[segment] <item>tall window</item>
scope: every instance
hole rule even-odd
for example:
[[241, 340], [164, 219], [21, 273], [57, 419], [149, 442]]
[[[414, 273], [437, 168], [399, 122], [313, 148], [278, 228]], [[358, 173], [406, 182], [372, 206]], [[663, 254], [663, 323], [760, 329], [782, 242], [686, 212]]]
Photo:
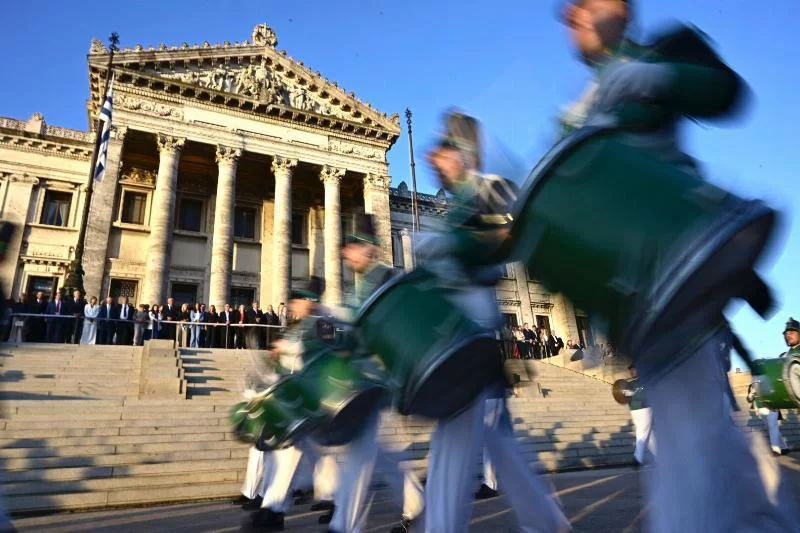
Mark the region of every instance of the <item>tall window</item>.
[[291, 224], [292, 245], [307, 246], [307, 216], [303, 213], [293, 213]]
[[512, 313], [502, 313], [503, 318], [505, 325], [511, 328], [518, 326], [517, 314]]
[[537, 281], [537, 279], [534, 274], [534, 273], [530, 267], [528, 266], [526, 266], [526, 271], [528, 280], [533, 281]]
[[179, 202], [177, 228], [181, 230], [197, 232], [201, 232], [202, 214], [203, 204], [202, 200], [187, 198], [181, 198]]
[[236, 206], [234, 210], [234, 237], [244, 239], [255, 239], [256, 218], [257, 210], [251, 207], [246, 207]]
[[121, 216], [121, 222], [131, 224], [144, 225], [145, 221], [145, 213], [147, 201], [147, 194], [142, 192], [123, 191], [122, 211]]
[[255, 299], [255, 289], [251, 288], [235, 287], [231, 287], [231, 297], [229, 302], [234, 309], [243, 304], [249, 308]]
[[392, 251], [393, 263], [395, 267], [402, 268], [404, 267], [404, 251], [403, 247], [402, 236], [398, 233], [392, 233]]
[[66, 227], [68, 224], [69, 211], [72, 198], [72, 193], [47, 190], [45, 194], [44, 206], [42, 211], [40, 223], [46, 225]]
[[197, 284], [183, 283], [173, 283], [172, 286], [171, 294], [178, 306], [180, 306], [184, 303], [192, 305], [197, 302], [197, 292], [198, 288]]
[[513, 276], [513, 272], [512, 268], [510, 264], [503, 264], [502, 267], [503, 270], [502, 275], [503, 278], [512, 278]]
[[[113, 298], [114, 302], [118, 302], [122, 298], [128, 297], [131, 303], [135, 305], [137, 293], [138, 282], [134, 280], [116, 279], [111, 279], [110, 286], [109, 295]], [[145, 302], [144, 303], [150, 304], [153, 302]]]
[[543, 328], [548, 331], [551, 331], [549, 317], [545, 315], [536, 315], [535, 319], [537, 328]]

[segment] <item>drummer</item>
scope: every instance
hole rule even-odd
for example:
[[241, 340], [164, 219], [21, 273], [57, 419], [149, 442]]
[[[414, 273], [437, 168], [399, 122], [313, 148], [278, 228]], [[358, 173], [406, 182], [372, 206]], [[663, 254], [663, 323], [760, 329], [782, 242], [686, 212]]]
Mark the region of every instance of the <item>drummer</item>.
[[[727, 335], [724, 321], [691, 323], [689, 318], [683, 325], [706, 333], [690, 339], [678, 334], [653, 340], [649, 350], [667, 353], [692, 353], [681, 364], [662, 375], [641, 375], [653, 413], [654, 431], [659, 437], [659, 460], [654, 470], [649, 521], [654, 532], [755, 530], [764, 531], [796, 530], [792, 500], [780, 488], [771, 493], [760, 476], [757, 463], [764, 456], [752, 450], [747, 438], [731, 419], [729, 403], [725, 397], [727, 377], [720, 371], [720, 346]], [[562, 15], [580, 57], [596, 76], [578, 104], [569, 109], [562, 122], [566, 130], [594, 124], [607, 124], [610, 118], [630, 131], [625, 139], [668, 163], [696, 172], [695, 162], [681, 151], [677, 132], [681, 117], [703, 118], [723, 115], [737, 105], [744, 90], [742, 80], [721, 62], [708, 61], [713, 52], [695, 32], [695, 49], [701, 49], [704, 56], [684, 60], [653, 62], [637, 60], [641, 55], [659, 56], [656, 48], [645, 48], [625, 39], [632, 2], [623, 0], [581, 0], [569, 2]], [[677, 32], [662, 37], [661, 43], [670, 42]], [[687, 55], [695, 53], [690, 49], [682, 51]], [[646, 358], [647, 352], [636, 356]]]
[[631, 376], [630, 381], [631, 389], [627, 389], [623, 392], [630, 400], [628, 404], [635, 429], [635, 441], [634, 460], [637, 467], [645, 464], [647, 451], [650, 457], [655, 457], [655, 439], [652, 433], [652, 413], [646, 402], [646, 396], [644, 388], [641, 384], [637, 371], [634, 365], [629, 365], [629, 371]]
[[[499, 268], [472, 268], [468, 259], [484, 255], [487, 251], [500, 246], [509, 234], [506, 223], [510, 204], [515, 198], [513, 187], [500, 177], [482, 175], [478, 123], [474, 118], [451, 111], [445, 118], [444, 134], [426, 157], [443, 185], [454, 197], [455, 208], [447, 214], [448, 228], [442, 233], [416, 235], [415, 250], [419, 258], [437, 275], [441, 286], [447, 288], [448, 299], [477, 324], [490, 330], [499, 330], [503, 323], [498, 307], [494, 286], [502, 275]], [[501, 423], [506, 416], [503, 385], [499, 384], [481, 393], [460, 415], [438, 422], [431, 437], [426, 490], [426, 532], [431, 533], [465, 533], [469, 526], [474, 476], [474, 461], [484, 441], [499, 481], [511, 503], [523, 532], [544, 531], [552, 532], [569, 530], [569, 523], [555, 502], [546, 483], [532, 471], [507, 423]], [[485, 421], [486, 398], [498, 399]]]
[[[367, 421], [369, 425], [350, 447], [345, 459], [340, 489], [337, 495], [336, 510], [328, 532], [347, 533], [358, 530], [359, 524], [363, 523], [365, 509], [364, 505], [376, 460], [393, 493], [402, 497], [403, 512], [399, 524], [389, 531], [393, 533], [406, 533], [422, 512], [424, 505], [422, 484], [411, 470], [400, 471], [397, 459], [377, 440], [378, 417], [374, 417]], [[346, 311], [351, 320], [353, 314], [373, 292], [393, 277], [395, 270], [379, 260], [380, 250], [374, 219], [371, 214], [359, 214], [356, 220], [354, 233], [346, 238], [342, 252], [343, 261], [358, 277], [357, 291], [354, 300], [350, 302]], [[361, 350], [357, 335], [347, 335], [346, 347], [357, 353]]]
[[[304, 454], [313, 455], [316, 463], [314, 476], [315, 496], [322, 501], [312, 506], [312, 510], [327, 510], [319, 519], [320, 524], [329, 524], [333, 514], [333, 500], [338, 478], [338, 470], [334, 456], [320, 453], [306, 440], [291, 447], [272, 451], [272, 468], [263, 481], [264, 490], [260, 510], [252, 515], [252, 526], [259, 531], [282, 531], [284, 527], [284, 514], [291, 500], [292, 489], [299, 463]], [[306, 288], [293, 290], [289, 303], [290, 312], [296, 321], [293, 328], [288, 329], [284, 338], [274, 342], [273, 356], [281, 373], [292, 373], [300, 371], [303, 367], [304, 359], [308, 359], [321, 351], [326, 351], [335, 334], [333, 319], [328, 318], [329, 312], [319, 304], [324, 288], [324, 279], [312, 277]]]

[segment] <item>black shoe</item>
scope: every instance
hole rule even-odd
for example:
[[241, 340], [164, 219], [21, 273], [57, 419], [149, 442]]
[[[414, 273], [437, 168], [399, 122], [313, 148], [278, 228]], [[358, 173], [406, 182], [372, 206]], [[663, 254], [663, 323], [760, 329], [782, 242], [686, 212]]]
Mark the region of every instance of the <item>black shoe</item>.
[[402, 515], [399, 525], [391, 529], [389, 533], [408, 533], [414, 521], [413, 519], [410, 519]]
[[332, 507], [329, 510], [318, 518], [318, 523], [322, 525], [326, 525], [331, 523], [332, 519], [335, 509], [336, 508]]
[[274, 531], [284, 531], [284, 513], [278, 513], [274, 512], [269, 509], [262, 509], [252, 514], [252, 525], [259, 527], [263, 531], [269, 532]]
[[304, 491], [302, 490], [298, 490], [293, 492], [293, 504], [298, 506], [307, 504], [313, 501], [313, 490]]
[[238, 505], [240, 506], [250, 502], [250, 498], [247, 497], [243, 495], [241, 495], [231, 503], [234, 505]]
[[330, 501], [324, 500], [315, 503], [311, 505], [310, 509], [312, 512], [323, 511], [328, 511], [334, 509], [334, 503]]
[[478, 491], [475, 494], [475, 499], [480, 500], [486, 499], [493, 498], [498, 496], [498, 491], [492, 489], [485, 484], [482, 484]]
[[243, 510], [256, 510], [256, 511], [260, 509], [262, 504], [262, 497], [258, 496], [251, 500], [248, 499], [245, 503], [241, 505]]

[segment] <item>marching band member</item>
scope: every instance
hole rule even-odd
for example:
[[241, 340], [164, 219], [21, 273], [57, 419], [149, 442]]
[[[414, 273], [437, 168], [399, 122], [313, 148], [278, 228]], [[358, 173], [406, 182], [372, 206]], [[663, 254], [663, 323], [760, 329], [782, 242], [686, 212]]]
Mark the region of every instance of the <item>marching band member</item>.
[[[704, 322], [689, 317], [679, 326], [706, 333], [690, 340], [679, 334], [654, 339], [649, 349], [655, 352], [692, 354], [680, 364], [661, 375], [641, 375], [653, 414], [654, 430], [659, 440], [659, 460], [652, 472], [650, 488], [651, 510], [648, 517], [653, 532], [797, 531], [793, 503], [778, 482], [761, 479], [757, 462], [763, 457], [732, 420], [726, 392], [727, 377], [720, 369], [720, 346], [727, 335], [724, 320]], [[594, 124], [606, 124], [611, 116], [617, 125], [630, 129], [626, 139], [669, 163], [696, 172], [694, 161], [681, 151], [676, 131], [682, 117], [703, 118], [725, 115], [740, 103], [745, 89], [742, 80], [718, 58], [696, 31], [683, 27], [661, 39], [659, 45], [689, 44], [681, 50], [682, 60], [647, 61], [648, 56], [659, 55], [659, 47], [642, 48], [624, 38], [629, 16], [630, 0], [580, 0], [569, 3], [564, 12], [570, 35], [583, 61], [594, 71], [596, 79], [578, 106], [568, 112], [564, 125], [574, 128]]]
[[[293, 291], [289, 303], [290, 312], [300, 324], [288, 331], [285, 338], [275, 342], [273, 356], [282, 372], [295, 372], [303, 369], [303, 358], [310, 358], [321, 350], [327, 350], [326, 332], [333, 336], [333, 327], [330, 321], [320, 319], [329, 314], [319, 303], [324, 287], [324, 280], [313, 276], [307, 288]], [[252, 528], [262, 531], [282, 531], [284, 527], [284, 514], [291, 501], [291, 492], [299, 463], [304, 453], [316, 453], [305, 440], [294, 446], [270, 452], [272, 457], [272, 467], [263, 481], [264, 492], [260, 510], [251, 516]], [[322, 501], [311, 510], [328, 510], [326, 514], [320, 517], [319, 522], [327, 525], [333, 514], [333, 504], [321, 498], [332, 498], [338, 476], [335, 459], [323, 454], [318, 454], [315, 469], [315, 491], [323, 493], [315, 495]]]
[[633, 386], [631, 391], [625, 391], [630, 400], [628, 405], [630, 410], [635, 429], [635, 445], [634, 458], [637, 466], [645, 464], [645, 454], [649, 451], [650, 455], [655, 456], [655, 440], [652, 434], [652, 414], [651, 410], [647, 405], [644, 389], [641, 385], [636, 368], [630, 364], [629, 369], [631, 375], [630, 384]]
[[[441, 285], [448, 289], [448, 298], [478, 325], [494, 331], [502, 327], [494, 286], [501, 275], [498, 267], [471, 268], [469, 258], [483, 255], [489, 246], [498, 246], [509, 236], [508, 228], [497, 220], [507, 211], [516, 194], [510, 184], [501, 178], [484, 176], [479, 171], [481, 165], [478, 124], [474, 118], [454, 112], [447, 114], [445, 132], [439, 144], [426, 157], [444, 186], [454, 197], [455, 206], [446, 216], [450, 226], [442, 233], [417, 235], [415, 251], [424, 264], [438, 276]], [[555, 502], [545, 481], [534, 473], [507, 425], [502, 423], [502, 416], [489, 416], [484, 421], [487, 397], [499, 400], [497, 413], [502, 413], [505, 407], [504, 383], [489, 387], [457, 416], [438, 422], [431, 437], [426, 490], [426, 532], [431, 533], [462, 533], [468, 530], [474, 481], [474, 461], [485, 440], [487, 452], [515, 512], [522, 532], [552, 532], [569, 530], [569, 523]]]
[[[400, 471], [397, 460], [379, 442], [377, 436], [378, 417], [376, 412], [367, 422], [362, 434], [348, 447], [342, 471], [341, 489], [337, 492], [335, 511], [329, 529], [330, 533], [353, 533], [359, 531], [364, 521], [365, 501], [375, 464], [377, 460], [386, 481], [395, 495], [402, 495], [402, 514], [400, 524], [392, 529], [390, 533], [406, 533], [423, 510], [422, 484], [411, 470]], [[354, 300], [349, 306], [348, 315], [358, 309], [370, 295], [394, 275], [394, 269], [379, 260], [380, 248], [372, 214], [360, 214], [357, 218], [354, 232], [345, 240], [342, 256], [347, 266], [353, 270], [358, 277], [357, 290]], [[357, 354], [360, 350], [356, 335], [347, 335], [349, 347]]]

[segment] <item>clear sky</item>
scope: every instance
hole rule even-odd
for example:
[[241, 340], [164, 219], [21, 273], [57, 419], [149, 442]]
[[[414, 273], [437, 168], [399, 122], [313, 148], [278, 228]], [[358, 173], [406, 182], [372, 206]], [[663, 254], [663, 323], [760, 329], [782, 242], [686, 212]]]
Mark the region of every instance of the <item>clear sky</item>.
[[[555, 0], [476, 0], [433, 2], [425, 0], [250, 1], [196, 0], [88, 2], [27, 0], [4, 5], [5, 22], [0, 41], [4, 54], [0, 87], [0, 115], [21, 118], [41, 111], [50, 124], [86, 129], [85, 101], [88, 95], [86, 57], [91, 37], [107, 38], [111, 31], [119, 32], [122, 46], [238, 41], [248, 38], [255, 23], [266, 22], [278, 33], [279, 47], [386, 113], [413, 111], [419, 187], [424, 193], [438, 189], [422, 158], [422, 148], [432, 140], [441, 112], [454, 104], [483, 119], [489, 134], [525, 165], [532, 165], [552, 141], [559, 107], [579, 96], [588, 74], [570, 53], [564, 30], [555, 20]], [[768, 280], [779, 290], [781, 309], [767, 324], [748, 309], [731, 308], [730, 316], [746, 344], [761, 357], [772, 357], [784, 350], [781, 332], [789, 314], [800, 319], [800, 228], [790, 220], [800, 196], [797, 89], [800, 84], [800, 73], [792, 28], [800, 16], [798, 0], [651, 0], [637, 3], [638, 27], [646, 33], [674, 18], [695, 23], [715, 40], [725, 59], [750, 83], [757, 101], [744, 121], [726, 129], [696, 126], [687, 127], [687, 149], [706, 165], [710, 179], [745, 196], [762, 198], [787, 214], [779, 245], [761, 266]], [[407, 138], [403, 136], [389, 153], [394, 185], [409, 177]]]

